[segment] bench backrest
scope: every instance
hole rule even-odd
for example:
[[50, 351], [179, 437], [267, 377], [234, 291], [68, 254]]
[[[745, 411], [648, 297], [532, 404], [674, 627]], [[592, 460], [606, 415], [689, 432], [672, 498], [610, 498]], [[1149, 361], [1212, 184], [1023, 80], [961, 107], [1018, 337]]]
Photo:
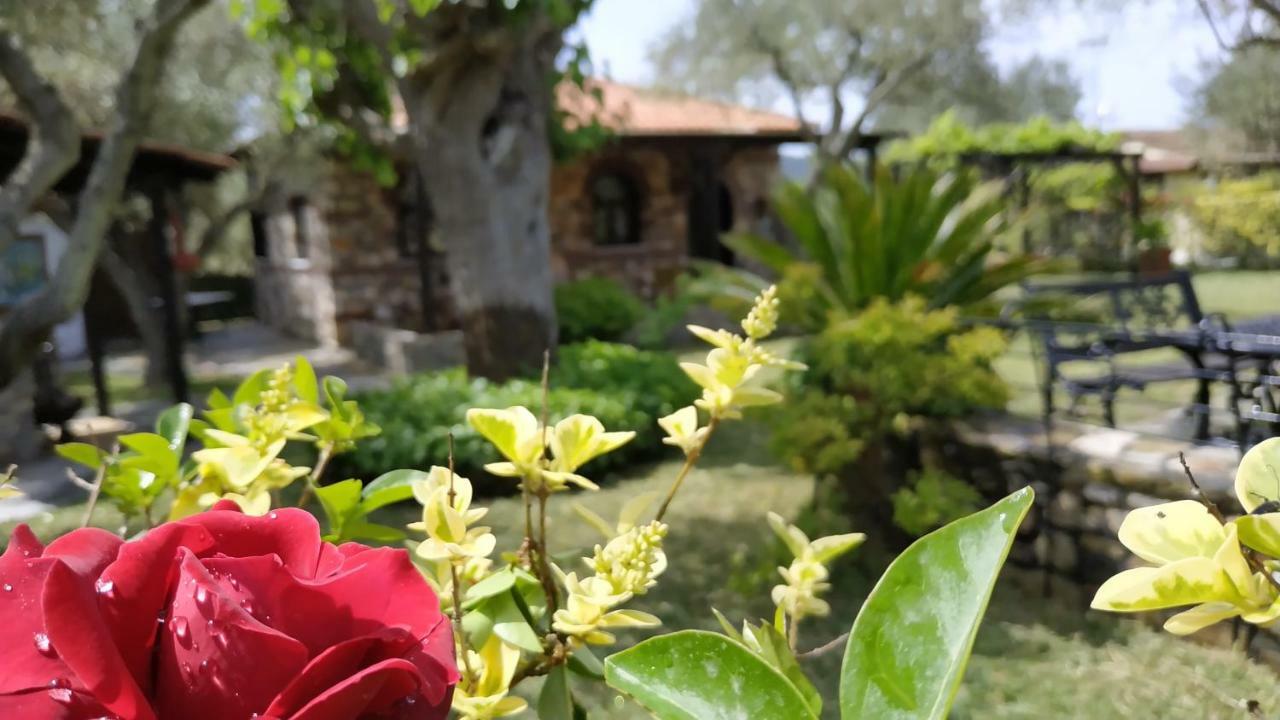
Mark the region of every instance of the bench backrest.
[[1064, 283], [1048, 283], [1024, 286], [1030, 297], [1054, 297], [1073, 300], [1082, 308], [1087, 306], [1095, 312], [1086, 319], [1057, 321], [1051, 318], [1029, 318], [1048, 352], [1050, 364], [1089, 357], [1096, 342], [1106, 336], [1108, 350], [1113, 353], [1141, 351], [1161, 346], [1161, 342], [1149, 336], [1163, 332], [1199, 328], [1203, 315], [1188, 272], [1176, 271], [1164, 275], [1148, 277], [1114, 278]]

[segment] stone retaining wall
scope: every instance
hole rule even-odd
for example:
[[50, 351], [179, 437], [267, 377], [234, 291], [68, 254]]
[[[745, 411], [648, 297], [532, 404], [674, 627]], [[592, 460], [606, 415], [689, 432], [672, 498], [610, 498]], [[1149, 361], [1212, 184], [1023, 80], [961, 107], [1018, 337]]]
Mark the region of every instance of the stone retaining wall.
[[[1026, 584], [1031, 573], [1044, 591], [1078, 597], [1084, 606], [1100, 584], [1121, 570], [1144, 565], [1117, 539], [1118, 528], [1130, 510], [1191, 496], [1191, 489], [1178, 456], [1181, 451], [1205, 493], [1229, 515], [1240, 510], [1232, 488], [1240, 451], [1226, 447], [1203, 447], [1168, 439], [1153, 439], [1136, 433], [1060, 421], [1055, 422], [1050, 445], [1042, 423], [998, 415], [962, 425], [947, 450], [949, 467], [959, 467], [982, 492], [994, 496], [1029, 484], [1037, 491], [1037, 503], [1021, 529], [1009, 560]], [[1280, 635], [1266, 629], [1250, 639], [1250, 653], [1280, 668]], [[1241, 641], [1243, 631], [1227, 622], [1194, 634], [1195, 641], [1227, 646]], [[1159, 624], [1175, 611], [1138, 614], [1144, 620]]]

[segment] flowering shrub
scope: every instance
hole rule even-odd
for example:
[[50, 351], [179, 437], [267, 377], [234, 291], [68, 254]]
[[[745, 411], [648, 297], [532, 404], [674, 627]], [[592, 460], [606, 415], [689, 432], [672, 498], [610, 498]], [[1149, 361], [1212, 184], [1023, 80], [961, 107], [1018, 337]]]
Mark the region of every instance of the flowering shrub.
[[[158, 499], [172, 492], [176, 519], [127, 544], [98, 530], [80, 530], [50, 545], [43, 554], [78, 591], [23, 586], [15, 641], [34, 632], [20, 681], [0, 702], [87, 702], [87, 712], [126, 716], [322, 718], [441, 718], [446, 698], [459, 718], [483, 720], [517, 714], [529, 706], [514, 690], [531, 677], [543, 677], [536, 713], [547, 720], [582, 717], [573, 685], [601, 681], [633, 697], [660, 718], [817, 718], [824, 702], [801, 668], [803, 621], [833, 611], [825, 599], [832, 561], [864, 541], [859, 532], [812, 539], [774, 513], [764, 518], [792, 555], [771, 594], [776, 610], [772, 621], [743, 622], [740, 630], [717, 612], [725, 633], [677, 632], [652, 638], [601, 660], [596, 653], [616, 644], [622, 631], [659, 626], [662, 619], [629, 607], [630, 601], [651, 591], [667, 570], [668, 511], [717, 428], [751, 408], [779, 404], [782, 395], [762, 385], [766, 368], [795, 372], [804, 366], [777, 356], [761, 343], [776, 329], [779, 305], [772, 287], [758, 298], [737, 332], [693, 326], [689, 330], [712, 346], [704, 361], [680, 364], [701, 392], [695, 400], [656, 421], [685, 459], [664, 496], [632, 498], [615, 523], [582, 509], [580, 513], [604, 538], [577, 563], [549, 555], [547, 508], [557, 494], [596, 489], [587, 467], [634, 441], [634, 431], [610, 429], [598, 418], [578, 413], [550, 422], [545, 379], [541, 407], [471, 408], [465, 422], [493, 448], [484, 470], [515, 485], [524, 500], [524, 538], [519, 546], [501, 554], [469, 479], [450, 465], [389, 472], [373, 481], [321, 482], [327, 459], [377, 432], [331, 378], [317, 384], [305, 362], [261, 376], [195, 421], [183, 406], [162, 418], [156, 433], [121, 440], [130, 451], [95, 455], [72, 445], [62, 453], [98, 464], [94, 488], [116, 502], [129, 503], [144, 491], [143, 516]], [[883, 576], [848, 633], [823, 647], [846, 645], [839, 704], [842, 718], [943, 717], [951, 702], [996, 577], [1033, 495], [1026, 489], [985, 510], [947, 525], [906, 550]], [[401, 529], [370, 522], [371, 513], [390, 503], [415, 498], [421, 519], [408, 525], [416, 570], [404, 551], [324, 544], [310, 515], [276, 506], [283, 486], [304, 481], [303, 505], [315, 494], [328, 521], [327, 539], [403, 540]], [[26, 583], [38, 545], [22, 530], [0, 568]], [[294, 468], [281, 453], [289, 441], [311, 444], [319, 451], [315, 469]], [[206, 446], [185, 463], [178, 459], [187, 426]], [[67, 658], [66, 673], [35, 658]], [[67, 679], [41, 686], [36, 675]], [[40, 613], [25, 611], [39, 596]], [[326, 388], [323, 406], [312, 390]]]
[[1187, 606], [1194, 606], [1173, 616], [1163, 625], [1171, 634], [1188, 635], [1220, 621], [1238, 617], [1251, 624], [1266, 625], [1280, 617], [1280, 527], [1280, 438], [1272, 438], [1256, 445], [1243, 457], [1235, 479], [1235, 493], [1246, 514], [1229, 521], [1210, 501], [1182, 500], [1130, 511], [1118, 531], [1120, 541], [1148, 565], [1121, 572], [1099, 587], [1092, 604], [1093, 608], [1118, 612], [1136, 612]]
[[402, 550], [348, 544], [338, 547], [321, 542], [315, 520], [306, 512], [286, 508], [262, 517], [246, 516], [229, 500], [206, 512], [156, 527], [140, 539], [129, 542], [94, 528], [78, 529], [43, 548], [25, 526], [18, 527], [0, 561], [0, 706], [4, 718], [210, 718], [264, 718], [445, 717], [456, 676], [449, 625], [432, 591]]

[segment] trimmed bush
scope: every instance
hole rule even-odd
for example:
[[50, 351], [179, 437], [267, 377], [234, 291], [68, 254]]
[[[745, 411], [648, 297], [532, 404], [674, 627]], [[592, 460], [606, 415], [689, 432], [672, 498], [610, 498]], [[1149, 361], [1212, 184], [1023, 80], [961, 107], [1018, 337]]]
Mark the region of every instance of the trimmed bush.
[[[337, 457], [335, 477], [372, 478], [393, 468], [445, 465], [448, 458], [448, 433], [453, 432], [457, 472], [472, 479], [479, 491], [491, 493], [515, 490], [515, 482], [487, 475], [482, 465], [500, 460], [490, 445], [465, 423], [465, 410], [475, 407], [503, 408], [522, 404], [536, 411], [543, 405], [540, 382], [532, 378], [498, 383], [468, 378], [462, 369], [406, 377], [387, 390], [362, 393], [357, 398], [368, 418], [382, 427], [382, 435], [364, 441], [353, 453]], [[591, 463], [593, 477], [662, 455], [665, 449], [655, 420], [694, 400], [699, 392], [670, 354], [639, 350], [627, 345], [592, 342], [561, 348], [557, 363], [552, 370], [548, 406], [551, 423], [577, 412], [597, 416], [609, 430], [636, 430], [637, 436], [630, 444]]]
[[623, 339], [639, 320], [645, 310], [643, 302], [629, 290], [616, 281], [601, 276], [562, 283], [555, 288], [555, 302], [559, 323], [561, 343], [573, 343], [588, 340], [616, 341]]

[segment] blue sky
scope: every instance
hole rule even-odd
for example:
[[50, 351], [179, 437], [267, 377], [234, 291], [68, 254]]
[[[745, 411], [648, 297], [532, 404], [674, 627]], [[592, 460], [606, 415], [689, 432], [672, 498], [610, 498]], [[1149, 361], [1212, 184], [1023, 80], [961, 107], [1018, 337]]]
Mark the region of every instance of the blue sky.
[[[1113, 129], [1150, 129], [1179, 127], [1185, 120], [1186, 90], [1198, 74], [1199, 61], [1220, 53], [1210, 31], [1191, 3], [1184, 0], [1114, 0], [1122, 8], [1100, 17], [1070, 10], [1000, 30], [990, 46], [998, 62], [1006, 66], [1034, 54], [1068, 60], [1086, 95], [1077, 113], [1085, 121]], [[652, 82], [653, 74], [647, 58], [647, 48], [671, 25], [689, 16], [694, 0], [596, 0], [595, 8], [580, 26], [599, 70], [605, 69], [618, 81], [638, 83]]]

